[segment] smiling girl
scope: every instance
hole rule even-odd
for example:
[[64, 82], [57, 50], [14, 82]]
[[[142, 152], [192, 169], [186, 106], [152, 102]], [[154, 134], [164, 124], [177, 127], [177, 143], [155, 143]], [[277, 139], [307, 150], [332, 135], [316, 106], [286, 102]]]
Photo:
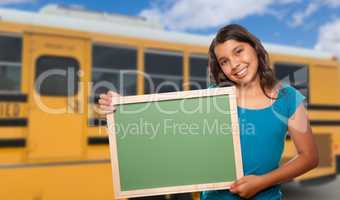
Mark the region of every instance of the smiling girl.
[[[221, 28], [213, 40], [209, 49], [209, 64], [211, 76], [215, 83], [215, 87], [226, 85], [236, 85], [238, 109], [238, 114], [240, 125], [240, 136], [242, 153], [244, 177], [234, 182], [229, 190], [207, 191], [201, 193], [201, 200], [230, 200], [251, 198], [257, 200], [282, 199], [279, 184], [292, 179], [316, 167], [318, 163], [318, 155], [317, 150], [303, 102], [304, 96], [292, 87], [276, 81], [272, 71], [269, 66], [269, 57], [261, 42], [244, 28], [238, 25], [233, 24]], [[293, 159], [279, 167], [287, 131], [295, 145], [297, 154]], [[108, 113], [115, 109], [110, 105], [112, 98], [118, 95], [117, 93], [110, 92], [101, 95], [99, 101], [101, 109]], [[251, 126], [251, 129], [241, 128]]]
[[[209, 49], [209, 65], [212, 77], [216, 86], [223, 85], [235, 85], [237, 93], [238, 115], [241, 129], [240, 134], [242, 153], [244, 176], [232, 184], [229, 190], [209, 191], [201, 193], [201, 200], [208, 200], [215, 199], [221, 200], [246, 199], [250, 198], [258, 200], [282, 199], [279, 184], [292, 179], [316, 167], [318, 163], [318, 155], [317, 150], [303, 102], [304, 96], [292, 87], [285, 84], [280, 83], [275, 80], [273, 73], [269, 66], [269, 59], [268, 54], [259, 40], [244, 28], [236, 24], [232, 24], [221, 28], [212, 42]], [[295, 145], [298, 154], [291, 160], [279, 167], [279, 164], [283, 150], [286, 135], [287, 131]], [[242, 124], [251, 124], [253, 128], [251, 132], [243, 128]]]

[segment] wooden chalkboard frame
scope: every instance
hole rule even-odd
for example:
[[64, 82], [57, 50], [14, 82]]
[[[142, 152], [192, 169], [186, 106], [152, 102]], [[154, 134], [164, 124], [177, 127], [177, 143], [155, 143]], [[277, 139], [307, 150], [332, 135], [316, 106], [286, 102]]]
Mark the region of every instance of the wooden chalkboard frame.
[[[181, 99], [192, 98], [206, 97], [210, 96], [227, 95], [229, 100], [232, 128], [232, 134], [234, 149], [235, 167], [237, 180], [243, 176], [243, 168], [241, 152], [239, 127], [237, 113], [236, 91], [235, 87], [223, 87], [221, 88], [214, 88], [208, 89], [187, 91], [163, 93], [145, 95], [131, 96], [121, 96], [112, 100], [112, 105], [118, 105], [136, 103], [142, 103]], [[211, 183], [179, 186], [163, 187], [148, 189], [142, 189], [126, 191], [121, 190], [118, 156], [115, 129], [115, 125], [114, 114], [107, 114], [107, 121], [109, 138], [113, 179], [114, 193], [116, 199], [138, 197], [178, 193], [193, 192], [213, 190], [228, 189], [233, 182], [227, 182]]]

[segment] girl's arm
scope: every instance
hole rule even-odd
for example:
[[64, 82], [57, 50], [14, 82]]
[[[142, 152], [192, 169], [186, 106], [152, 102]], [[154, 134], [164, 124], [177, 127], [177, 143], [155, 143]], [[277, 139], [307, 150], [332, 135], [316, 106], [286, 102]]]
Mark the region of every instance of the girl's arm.
[[300, 104], [293, 116], [288, 120], [288, 129], [291, 138], [295, 145], [297, 151], [297, 155], [292, 159], [288, 162], [281, 166], [277, 169], [264, 175], [260, 176], [246, 176], [238, 180], [231, 186], [230, 191], [238, 194], [242, 197], [247, 198], [251, 197], [260, 191], [271, 186], [288, 181], [300, 175], [301, 175], [314, 168], [318, 165], [318, 154], [317, 149], [313, 135], [311, 129], [306, 111], [303, 105], [304, 104]]
[[292, 179], [307, 172], [308, 171], [318, 166], [318, 153], [317, 148], [308, 119], [307, 113], [302, 103], [297, 109], [295, 113], [288, 121], [288, 131], [297, 151], [297, 155], [292, 159], [288, 162], [283, 165], [279, 168], [263, 176], [265, 183], [269, 186], [291, 180]]

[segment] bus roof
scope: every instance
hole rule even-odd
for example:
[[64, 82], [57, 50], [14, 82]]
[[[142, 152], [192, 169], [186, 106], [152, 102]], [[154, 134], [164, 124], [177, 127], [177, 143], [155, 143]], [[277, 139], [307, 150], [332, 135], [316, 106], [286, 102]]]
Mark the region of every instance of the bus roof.
[[[84, 15], [84, 11], [78, 10], [76, 14], [69, 11], [62, 15], [61, 12], [55, 12], [52, 6], [52, 9], [43, 9], [39, 12], [31, 12], [8, 9], [0, 9], [0, 20], [3, 21], [45, 26], [60, 28], [65, 28], [87, 32], [91, 32], [123, 36], [145, 39], [155, 40], [185, 44], [190, 45], [196, 45], [208, 47], [213, 37], [214, 36], [208, 36], [171, 31], [165, 30], [156, 25], [146, 25], [150, 22], [141, 22], [141, 19], [136, 19], [140, 22], [134, 22], [130, 19], [123, 19], [125, 18], [119, 15], [115, 16], [121, 18], [118, 20], [113, 20], [114, 16], [112, 15], [101, 20], [98, 19], [98, 16], [93, 16], [93, 13], [88, 15]], [[313, 58], [332, 59], [333, 55], [329, 53], [311, 49], [296, 47], [264, 43], [265, 48], [271, 53], [284, 54], [288, 55], [312, 57]]]

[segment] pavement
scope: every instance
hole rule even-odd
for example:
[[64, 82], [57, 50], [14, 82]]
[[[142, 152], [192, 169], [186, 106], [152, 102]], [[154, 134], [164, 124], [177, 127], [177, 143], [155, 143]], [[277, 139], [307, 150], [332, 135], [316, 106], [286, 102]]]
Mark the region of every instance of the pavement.
[[325, 181], [304, 182], [300, 183], [298, 182], [294, 182], [285, 184], [282, 186], [282, 190], [284, 198], [284, 200], [298, 200], [302, 199], [315, 200], [339, 200], [340, 198], [340, 175], [338, 175], [338, 176], [331, 179]]

